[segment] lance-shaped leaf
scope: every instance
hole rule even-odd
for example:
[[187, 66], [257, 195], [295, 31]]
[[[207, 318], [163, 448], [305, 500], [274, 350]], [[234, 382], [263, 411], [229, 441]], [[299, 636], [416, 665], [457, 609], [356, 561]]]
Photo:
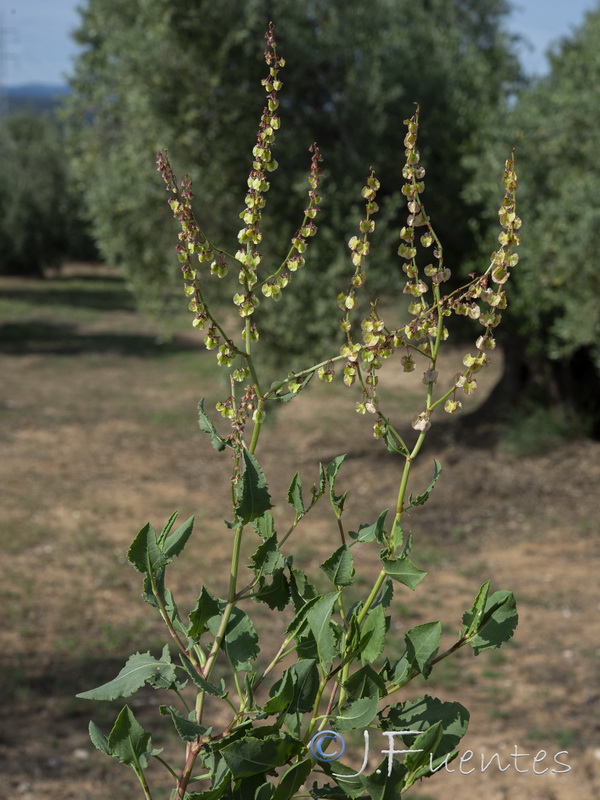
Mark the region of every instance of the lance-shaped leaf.
[[355, 572], [352, 555], [348, 546], [344, 544], [340, 547], [325, 561], [319, 566], [336, 586], [347, 586], [352, 584]]
[[218, 600], [203, 586], [194, 609], [190, 612], [189, 617], [191, 625], [188, 634], [192, 641], [197, 642], [205, 631], [209, 630], [207, 624], [209, 619], [216, 616], [220, 613], [223, 601]]
[[[221, 647], [231, 665], [238, 671], [248, 671], [252, 670], [251, 660], [255, 659], [259, 651], [257, 633], [251, 620], [240, 608], [234, 607], [231, 612]], [[222, 614], [209, 620], [208, 627], [211, 633], [216, 636], [221, 620]]]
[[360, 699], [366, 697], [378, 697], [386, 695], [386, 684], [382, 677], [370, 666], [367, 665], [362, 667], [350, 676], [344, 684], [344, 688], [349, 698], [353, 700]]
[[358, 531], [350, 531], [349, 536], [359, 542], [371, 542], [376, 540], [383, 545], [385, 538], [385, 532], [384, 528], [385, 520], [389, 509], [386, 509], [381, 512], [377, 520], [373, 523], [369, 525], [365, 524], [360, 525]]
[[175, 667], [171, 662], [168, 648], [165, 644], [160, 661], [151, 656], [149, 652], [143, 654], [137, 653], [129, 658], [125, 666], [113, 680], [94, 689], [75, 695], [79, 698], [100, 701], [111, 701], [121, 697], [129, 697], [141, 688], [144, 684], [156, 682], [158, 676], [171, 683], [176, 681]]
[[475, 633], [478, 629], [482, 622], [486, 603], [489, 595], [490, 581], [488, 580], [482, 584], [475, 599], [474, 603], [469, 613], [470, 615], [470, 622], [468, 628], [464, 631], [464, 635], [468, 636]]
[[275, 533], [274, 518], [268, 511], [256, 519], [252, 523], [253, 527], [257, 533], [261, 538], [266, 539], [273, 535]]
[[347, 766], [339, 761], [331, 762], [323, 762], [320, 766], [326, 774], [333, 778], [339, 789], [331, 791], [330, 793], [324, 795], [320, 792], [314, 790], [310, 793], [315, 797], [329, 797], [333, 800], [338, 800], [342, 799], [346, 796], [354, 800], [365, 795], [365, 789], [361, 777], [356, 775], [358, 770]]
[[286, 734], [279, 736], [268, 736], [262, 739], [249, 736], [229, 744], [220, 751], [228, 766], [234, 779], [246, 777], [270, 771], [275, 768], [283, 765], [302, 748], [302, 743]]
[[369, 664], [377, 660], [383, 651], [385, 643], [386, 629], [386, 623], [383, 605], [378, 605], [371, 610], [364, 621], [361, 632], [360, 643], [360, 655], [361, 665]]
[[405, 782], [405, 788], [409, 788], [421, 775], [421, 770], [429, 764], [430, 759], [437, 750], [443, 735], [443, 730], [441, 722], [436, 722], [416, 737], [410, 748], [416, 752], [406, 755], [404, 764], [409, 774]]
[[306, 513], [302, 493], [302, 479], [297, 471], [293, 478], [288, 491], [288, 503], [294, 508], [297, 517], [299, 517]]
[[365, 697], [351, 702], [343, 709], [341, 715], [335, 718], [335, 729], [340, 732], [365, 728], [373, 719], [377, 713], [378, 707], [378, 696], [374, 695], [370, 697]]
[[191, 742], [196, 741], [198, 737], [206, 734], [207, 729], [197, 722], [195, 713], [193, 710], [187, 717], [181, 714], [178, 710], [171, 706], [161, 705], [158, 709], [162, 715], [170, 715], [174, 724], [174, 726], [179, 736], [185, 741]]
[[115, 724], [108, 737], [108, 746], [110, 753], [122, 763], [133, 767], [138, 771], [147, 767], [150, 757], [153, 753], [151, 743], [151, 734], [145, 731], [135, 718], [134, 714], [129, 707], [125, 706], [118, 716]]
[[389, 559], [385, 558], [382, 561], [385, 572], [392, 578], [405, 585], [412, 590], [423, 580], [427, 572], [419, 568], [408, 558]]
[[304, 759], [290, 767], [281, 777], [278, 782], [278, 785], [273, 795], [273, 800], [287, 800], [292, 797], [300, 788], [304, 783], [312, 771], [312, 761], [309, 759]]
[[162, 552], [158, 545], [156, 532], [148, 522], [138, 533], [131, 545], [127, 554], [128, 559], [135, 569], [143, 574], [156, 571], [166, 566], [170, 560], [166, 554]]
[[265, 476], [254, 455], [244, 448], [243, 455], [244, 470], [240, 480], [240, 490], [236, 512], [240, 522], [244, 525], [257, 519], [272, 507]]
[[163, 545], [175, 522], [179, 514], [179, 510], [175, 510], [177, 511], [173, 512], [158, 537], [158, 544], [161, 549], [163, 549]]
[[[466, 732], [469, 722], [469, 711], [458, 702], [445, 702], [425, 694], [425, 696], [415, 701], [408, 701], [391, 709], [383, 722], [385, 728], [393, 730], [416, 730], [423, 731], [435, 723], [440, 722], [443, 729], [443, 734], [434, 755], [436, 758], [446, 755], [455, 749]], [[414, 742], [414, 737], [402, 737], [409, 748]]]
[[223, 451], [228, 444], [226, 440], [219, 435], [214, 425], [204, 410], [204, 397], [198, 402], [198, 420], [201, 431], [210, 435], [212, 446], [218, 451]]
[[414, 507], [422, 505], [427, 501], [437, 482], [442, 470], [440, 462], [436, 459], [434, 459], [434, 476], [431, 482], [425, 491], [418, 495], [414, 496], [411, 494], [408, 499], [409, 505], [406, 507]]
[[223, 698], [227, 693], [222, 679], [222, 688], [219, 689], [200, 675], [194, 667], [190, 660], [186, 658], [182, 653], [179, 656], [183, 668], [187, 674], [188, 674], [195, 686], [208, 694], [216, 697]]
[[180, 555], [192, 534], [194, 522], [194, 516], [192, 516], [181, 525], [172, 533], [166, 538], [162, 547], [164, 553], [170, 560], [175, 557]]
[[256, 575], [263, 574], [272, 575], [275, 570], [283, 567], [284, 563], [284, 559], [279, 549], [277, 535], [274, 533], [262, 542], [251, 557], [251, 567]]
[[387, 758], [370, 774], [361, 774], [359, 777], [367, 793], [370, 800], [398, 800], [401, 796], [407, 771], [405, 766], [400, 761], [392, 760], [391, 769]]
[[283, 677], [271, 688], [270, 695], [270, 699], [263, 705], [263, 711], [268, 714], [278, 713], [289, 707], [294, 697], [295, 686], [297, 678], [297, 674], [288, 669], [284, 673]]
[[346, 457], [346, 454], [335, 457], [329, 464], [326, 469], [326, 476], [329, 484], [330, 492], [330, 499], [332, 504], [337, 511], [338, 515], [341, 514], [347, 494], [347, 492], [339, 495], [335, 494], [335, 485], [337, 476], [341, 466]]
[[335, 641], [335, 634], [331, 622], [333, 608], [339, 596], [339, 592], [334, 592], [321, 596], [308, 611], [307, 618], [308, 625], [315, 639], [321, 664], [328, 664], [332, 663], [338, 654]]
[[[298, 379], [294, 379], [294, 383], [298, 386], [293, 390], [289, 389], [289, 383], [287, 392], [279, 393], [273, 395], [273, 399], [286, 403], [290, 401], [297, 396], [298, 393], [311, 381], [314, 376], [315, 372], [311, 372], [306, 375]], [[274, 384], [275, 387], [278, 384]]]
[[[484, 650], [496, 648], [510, 639], [513, 635], [518, 622], [518, 615], [514, 595], [507, 591], [497, 591], [487, 598], [476, 635], [471, 634], [468, 639], [476, 655]], [[470, 630], [472, 626], [472, 611], [467, 611], [463, 616], [463, 623], [466, 629]]]
[[112, 755], [108, 743], [108, 738], [94, 722], [90, 720], [89, 727], [89, 732], [90, 738], [95, 747], [106, 755]]
[[441, 623], [436, 621], [415, 626], [408, 631], [405, 635], [405, 642], [407, 649], [407, 656], [412, 668], [418, 670], [426, 679], [431, 671], [431, 663], [439, 650], [441, 634]]
[[281, 568], [274, 571], [270, 584], [264, 578], [260, 578], [259, 589], [256, 593], [254, 599], [266, 604], [272, 609], [276, 608], [280, 611], [284, 609], [290, 601], [290, 589], [288, 581], [283, 569]]

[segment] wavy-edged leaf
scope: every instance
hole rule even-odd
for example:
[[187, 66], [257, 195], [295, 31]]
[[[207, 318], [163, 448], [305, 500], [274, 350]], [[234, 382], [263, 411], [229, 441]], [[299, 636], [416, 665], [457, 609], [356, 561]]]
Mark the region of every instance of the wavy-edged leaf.
[[175, 667], [171, 662], [168, 646], [164, 647], [161, 660], [156, 659], [148, 652], [143, 654], [137, 653], [131, 656], [124, 667], [114, 679], [94, 689], [75, 695], [79, 698], [100, 701], [111, 701], [121, 697], [129, 697], [141, 688], [144, 684], [156, 681], [157, 674], [170, 683], [176, 681]]
[[341, 513], [346, 498], [347, 492], [340, 495], [335, 494], [335, 485], [338, 474], [342, 464], [346, 458], [346, 454], [343, 454], [334, 458], [327, 466], [325, 470], [326, 475], [329, 485], [331, 502], [338, 510]]
[[108, 738], [94, 722], [90, 720], [88, 731], [89, 729], [89, 735], [92, 742], [97, 749], [107, 755], [113, 755], [108, 744]]
[[[255, 659], [259, 652], [257, 633], [251, 620], [240, 608], [234, 607], [231, 612], [221, 647], [231, 665], [238, 671], [248, 671], [252, 669], [251, 661]], [[221, 620], [221, 615], [209, 619], [208, 626], [211, 633], [216, 636]]]
[[[391, 730], [410, 730], [423, 731], [436, 722], [441, 722], [443, 733], [434, 755], [436, 758], [444, 756], [456, 748], [467, 730], [470, 716], [468, 710], [458, 702], [446, 702], [430, 696], [426, 695], [414, 701], [408, 701], [391, 709], [383, 722], [384, 726]], [[414, 737], [405, 737], [404, 741], [409, 747], [413, 745]]]
[[297, 675], [288, 669], [284, 673], [282, 677], [277, 683], [273, 685], [270, 691], [270, 697], [263, 707], [264, 714], [273, 714], [278, 713], [289, 707], [294, 697]]
[[262, 541], [255, 552], [251, 557], [251, 568], [256, 575], [263, 574], [271, 575], [276, 570], [283, 567], [284, 563], [284, 559], [279, 549], [277, 535], [274, 533]]
[[307, 758], [291, 766], [280, 778], [276, 789], [273, 795], [273, 800], [287, 800], [295, 795], [298, 790], [304, 783], [312, 771], [312, 760]]
[[270, 736], [260, 739], [249, 736], [229, 744], [220, 751], [228, 766], [234, 779], [246, 777], [269, 771], [277, 767], [282, 766], [302, 748], [302, 743], [286, 734], [279, 736]]
[[379, 696], [369, 696], [351, 702], [342, 710], [342, 714], [336, 718], [335, 727], [337, 731], [341, 732], [364, 728], [371, 722], [377, 713]]
[[267, 604], [269, 608], [274, 609], [282, 610], [287, 606], [290, 601], [291, 595], [288, 581], [283, 569], [277, 569], [273, 574], [271, 582], [267, 583], [265, 579], [261, 578], [259, 585], [259, 589], [256, 593], [254, 599]]
[[[476, 655], [487, 649], [498, 648], [512, 637], [518, 622], [518, 614], [516, 608], [516, 603], [513, 593], [508, 591], [497, 591], [487, 598], [476, 635], [471, 634], [468, 640]], [[471, 627], [472, 617], [472, 611], [467, 611], [463, 616], [463, 623], [468, 631]]]
[[335, 635], [331, 622], [333, 608], [339, 596], [339, 592], [333, 592], [320, 596], [309, 610], [306, 617], [308, 625], [315, 639], [321, 664], [329, 664], [333, 662], [338, 653], [336, 648]]
[[385, 538], [385, 532], [384, 527], [388, 509], [384, 509], [380, 514], [377, 520], [373, 523], [369, 525], [365, 524], [360, 525], [358, 531], [350, 531], [349, 536], [359, 542], [371, 542], [376, 540], [383, 545]]
[[204, 726], [198, 724], [194, 711], [190, 712], [189, 716], [182, 715], [178, 710], [171, 706], [161, 705], [159, 709], [161, 715], [170, 715], [176, 730], [181, 739], [185, 741], [192, 742], [196, 741], [198, 737], [206, 734], [207, 730]]
[[128, 551], [127, 556], [130, 562], [138, 572], [143, 573], [155, 572], [168, 564], [170, 559], [162, 552], [158, 545], [156, 532], [148, 522], [137, 534]]
[[210, 695], [216, 697], [223, 698], [227, 693], [224, 687], [219, 689], [200, 675], [198, 673], [190, 661], [184, 655], [180, 653], [179, 656], [183, 668], [190, 678], [196, 687]]
[[218, 433], [215, 426], [206, 413], [204, 409], [204, 397], [198, 403], [198, 416], [199, 426], [202, 432], [209, 434], [211, 438], [211, 443], [215, 450], [222, 452], [229, 443], [222, 437]]
[[347, 586], [352, 585], [355, 573], [353, 560], [351, 552], [348, 546], [344, 544], [337, 549], [327, 560], [320, 564], [320, 568], [324, 571], [328, 578], [337, 586]]
[[218, 600], [203, 586], [194, 609], [189, 613], [190, 627], [188, 633], [189, 638], [194, 642], [198, 641], [204, 632], [208, 630], [207, 624], [209, 619], [218, 615], [221, 610], [223, 601]]
[[363, 665], [369, 664], [375, 661], [382, 653], [385, 645], [386, 629], [386, 623], [383, 605], [376, 605], [368, 614], [364, 622], [361, 630], [360, 647], [360, 660]]
[[345, 682], [344, 687], [348, 696], [352, 701], [366, 697], [378, 697], [386, 695], [386, 684], [382, 677], [369, 665], [365, 665], [352, 674]]
[[119, 714], [108, 738], [108, 746], [110, 753], [122, 763], [133, 767], [145, 769], [152, 754], [151, 734], [145, 731], [137, 721], [131, 709], [126, 705]]
[[371, 774], [361, 774], [359, 778], [367, 793], [370, 800], [398, 800], [403, 794], [403, 789], [407, 771], [405, 766], [399, 760], [392, 760], [391, 771], [387, 757]]
[[405, 641], [407, 649], [407, 656], [412, 668], [417, 669], [426, 679], [432, 670], [431, 663], [439, 650], [442, 627], [440, 621], [433, 621], [415, 626], [405, 633]]
[[385, 572], [392, 578], [405, 585], [412, 590], [423, 580], [427, 573], [416, 566], [410, 559], [406, 558], [390, 559], [384, 558], [382, 561]]
[[273, 535], [275, 532], [274, 519], [271, 513], [268, 511], [256, 519], [252, 521], [252, 526], [261, 538], [266, 539]]
[[470, 611], [470, 622], [467, 630], [465, 630], [464, 635], [468, 636], [476, 632], [481, 624], [485, 610], [485, 607], [489, 593], [490, 583], [490, 579], [482, 584], [475, 599], [474, 603]]
[[306, 512], [302, 494], [302, 480], [299, 473], [297, 471], [293, 478], [288, 491], [288, 503], [294, 508], [297, 517], [303, 516]]
[[422, 505], [427, 501], [437, 482], [442, 470], [442, 466], [438, 460], [434, 458], [434, 476], [431, 482], [425, 491], [422, 493], [413, 497], [413, 494], [409, 495], [408, 502], [409, 503], [408, 507], [416, 507]]
[[240, 492], [236, 509], [236, 513], [242, 525], [244, 525], [257, 519], [272, 507], [265, 476], [254, 455], [245, 448], [242, 453], [244, 468], [240, 481]]
[[180, 555], [188, 541], [193, 531], [193, 527], [195, 518], [192, 516], [183, 523], [172, 533], [165, 539], [162, 549], [169, 560]]

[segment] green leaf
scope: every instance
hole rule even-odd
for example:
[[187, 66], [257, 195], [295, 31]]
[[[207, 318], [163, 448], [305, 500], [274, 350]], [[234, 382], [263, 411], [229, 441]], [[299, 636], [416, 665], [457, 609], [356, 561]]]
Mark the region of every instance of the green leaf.
[[[233, 607], [221, 647], [231, 665], [238, 671], [248, 671], [252, 670], [251, 660], [255, 659], [259, 652], [258, 639], [254, 626], [249, 617], [239, 607]], [[211, 618], [208, 622], [208, 627], [211, 633], [216, 636], [221, 620], [221, 615]]]
[[272, 514], [267, 511], [266, 513], [262, 515], [252, 522], [253, 527], [259, 536], [264, 539], [268, 538], [275, 533], [274, 520]]
[[347, 586], [352, 584], [355, 572], [354, 568], [352, 555], [348, 546], [344, 544], [340, 547], [325, 561], [320, 566], [330, 580], [337, 586]]
[[255, 457], [245, 448], [242, 453], [244, 465], [244, 469], [241, 479], [241, 487], [238, 505], [236, 507], [236, 513], [242, 525], [246, 524], [261, 517], [266, 511], [272, 507], [265, 476]]
[[306, 512], [303, 500], [302, 493], [302, 479], [297, 471], [293, 478], [288, 491], [288, 503], [294, 508], [297, 517], [303, 516]]
[[482, 622], [486, 604], [489, 593], [490, 581], [488, 580], [482, 584], [476, 597], [473, 606], [470, 611], [471, 620], [467, 629], [464, 633], [465, 636], [469, 636], [477, 631]]
[[386, 684], [382, 677], [370, 666], [367, 665], [360, 668], [348, 678], [344, 684], [344, 688], [352, 701], [366, 697], [378, 697], [386, 695]]
[[360, 779], [367, 793], [370, 800], [398, 800], [403, 793], [404, 783], [406, 775], [406, 767], [400, 762], [396, 760], [392, 760], [392, 767], [390, 772], [387, 757], [372, 774], [361, 774]]
[[127, 554], [128, 559], [137, 571], [141, 573], [146, 573], [155, 572], [168, 564], [170, 559], [160, 550], [158, 546], [156, 532], [148, 522], [138, 533], [131, 545]]
[[189, 716], [183, 716], [178, 710], [171, 706], [162, 705], [158, 707], [161, 715], [170, 715], [174, 724], [176, 730], [178, 734], [184, 741], [193, 742], [200, 736], [206, 734], [207, 729], [196, 721], [196, 716], [194, 711], [190, 712]]
[[[298, 612], [303, 608], [306, 602], [317, 597], [318, 595], [313, 585], [311, 584], [306, 575], [302, 570], [291, 567], [291, 561], [289, 562], [290, 584], [290, 589], [295, 608]], [[292, 626], [288, 626], [289, 632]]]
[[178, 527], [176, 531], [169, 535], [164, 542], [163, 551], [169, 560], [180, 555], [192, 534], [194, 522], [194, 516], [192, 516]]
[[436, 459], [434, 459], [434, 476], [431, 483], [423, 493], [415, 496], [411, 494], [408, 499], [409, 504], [407, 508], [423, 505], [428, 499], [436, 484], [442, 470], [440, 462]]
[[226, 692], [223, 688], [219, 689], [200, 675], [198, 673], [191, 662], [180, 652], [179, 657], [184, 669], [191, 679], [195, 686], [208, 694], [215, 697], [223, 698], [226, 694]]
[[284, 563], [284, 559], [278, 547], [277, 535], [273, 533], [259, 545], [256, 551], [251, 557], [251, 567], [255, 575], [264, 574], [272, 575], [275, 570], [283, 567]]
[[[518, 622], [518, 614], [516, 608], [516, 603], [513, 593], [506, 591], [497, 591], [487, 598], [479, 626], [476, 635], [469, 635], [469, 642], [477, 655], [484, 650], [496, 648], [510, 639], [513, 635]], [[472, 620], [471, 611], [467, 611], [463, 616], [463, 623], [469, 631]]]
[[312, 770], [312, 763], [311, 759], [304, 759], [290, 767], [280, 778], [276, 789], [273, 795], [273, 800], [287, 800], [295, 794], [305, 782]]
[[211, 443], [215, 450], [220, 451], [224, 450], [229, 443], [219, 435], [214, 425], [204, 410], [204, 397], [198, 402], [198, 416], [199, 426], [202, 432], [209, 434], [211, 437]]
[[340, 732], [364, 728], [371, 722], [377, 713], [379, 696], [372, 696], [359, 699], [351, 702], [342, 710], [342, 714], [336, 718], [335, 725], [335, 729]]
[[198, 641], [204, 632], [208, 630], [207, 621], [220, 613], [222, 601], [217, 600], [204, 586], [202, 588], [195, 607], [190, 613], [188, 617], [191, 624], [188, 634], [189, 638], [194, 642]]
[[235, 779], [246, 777], [269, 771], [277, 767], [282, 766], [302, 748], [302, 743], [286, 734], [280, 736], [269, 736], [263, 739], [259, 739], [249, 736], [226, 746], [220, 751]]
[[385, 572], [392, 578], [405, 585], [412, 590], [423, 580], [427, 572], [422, 570], [415, 566], [413, 562], [406, 558], [390, 559], [384, 558], [382, 561]]
[[290, 666], [284, 673], [289, 672], [293, 673], [295, 690], [293, 699], [289, 709], [289, 713], [305, 713], [312, 710], [319, 686], [319, 675], [316, 661], [312, 659], [302, 660]]
[[179, 514], [178, 509], [172, 513], [167, 522], [163, 528], [158, 538], [158, 544], [161, 550], [163, 549], [163, 545], [165, 540], [167, 536], [171, 530]]
[[[415, 751], [414, 753], [406, 754], [404, 764], [409, 773], [408, 779], [405, 784], [405, 788], [409, 788], [418, 778], [417, 773], [424, 767], [429, 765], [430, 758], [437, 750], [443, 735], [442, 723], [438, 721], [432, 724], [422, 733], [416, 737], [411, 745], [411, 749]], [[416, 752], [419, 750], [423, 752]]]
[[342, 464], [346, 457], [345, 454], [336, 457], [329, 463], [325, 470], [327, 479], [329, 483], [331, 503], [341, 512], [346, 498], [347, 492], [340, 495], [335, 495], [335, 484], [338, 473]]
[[275, 609], [282, 610], [287, 606], [290, 601], [290, 589], [288, 581], [283, 569], [277, 569], [273, 574], [272, 583], [267, 583], [265, 579], [261, 578], [259, 591], [257, 591], [254, 600], [266, 603], [270, 609]]
[[360, 656], [361, 664], [365, 665], [373, 662], [380, 656], [384, 649], [386, 633], [386, 623], [383, 605], [377, 605], [368, 614], [362, 626], [360, 644]]
[[156, 680], [158, 673], [167, 681], [172, 682], [176, 680], [175, 668], [170, 659], [166, 645], [160, 661], [151, 656], [149, 652], [143, 654], [137, 653], [129, 658], [125, 666], [113, 680], [94, 689], [75, 695], [79, 698], [100, 701], [111, 701], [121, 697], [130, 697], [145, 684]]
[[412, 668], [417, 669], [426, 679], [431, 671], [431, 662], [435, 657], [439, 649], [441, 634], [441, 622], [434, 621], [416, 626], [410, 629], [405, 635], [405, 641], [407, 649], [407, 656]]
[[120, 713], [108, 737], [108, 747], [112, 755], [116, 757], [121, 763], [134, 767], [138, 771], [138, 767], [145, 769], [148, 765], [149, 759], [152, 754], [151, 739], [151, 734], [145, 731], [135, 718], [134, 714], [129, 707], [125, 706]]
[[[342, 791], [346, 795], [354, 800], [365, 795], [365, 791], [361, 776], [356, 776], [357, 769], [349, 767], [338, 761], [333, 762], [323, 762], [320, 765], [324, 772], [332, 778]], [[338, 790], [325, 795], [333, 800], [340, 800], [340, 791]], [[312, 796], [324, 796], [319, 793], [316, 793]]]
[[385, 609], [389, 608], [393, 598], [394, 591], [393, 582], [390, 577], [386, 577], [385, 581], [383, 585], [380, 593], [374, 605], [381, 605]]
[[[391, 730], [416, 730], [423, 731], [436, 722], [440, 722], [443, 728], [443, 734], [434, 755], [436, 758], [445, 755], [455, 749], [466, 732], [469, 722], [469, 711], [457, 702], [445, 702], [425, 694], [424, 697], [414, 701], [408, 701], [391, 709], [388, 716], [384, 721], [384, 726]], [[413, 737], [405, 737], [404, 740], [409, 747], [413, 745]]]
[[108, 739], [98, 726], [92, 721], [89, 722], [89, 735], [92, 742], [97, 749], [107, 755], [113, 755], [108, 744]]
[[288, 669], [277, 683], [273, 685], [270, 691], [270, 699], [264, 704], [263, 709], [264, 713], [269, 714], [279, 713], [288, 707], [294, 698], [295, 686], [297, 679], [297, 675]]
[[308, 626], [315, 638], [321, 664], [328, 664], [332, 663], [338, 654], [335, 642], [335, 635], [331, 624], [331, 620], [333, 608], [339, 596], [339, 592], [332, 592], [322, 596], [313, 604], [308, 612], [307, 617]]
[[359, 542], [371, 542], [376, 540], [383, 545], [385, 538], [385, 532], [384, 528], [385, 520], [389, 509], [386, 509], [381, 512], [376, 522], [369, 525], [364, 524], [359, 526], [358, 532], [350, 531], [349, 536]]

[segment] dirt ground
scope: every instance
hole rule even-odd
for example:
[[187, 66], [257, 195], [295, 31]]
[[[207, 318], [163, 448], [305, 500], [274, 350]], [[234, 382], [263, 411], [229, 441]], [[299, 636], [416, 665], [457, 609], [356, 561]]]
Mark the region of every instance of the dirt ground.
[[[121, 705], [99, 705], [75, 699], [75, 694], [112, 678], [135, 650], [157, 652], [167, 638], [140, 596], [140, 580], [124, 557], [135, 533], [147, 520], [160, 527], [174, 509], [197, 516], [197, 528], [184, 557], [173, 569], [174, 588], [180, 607], [193, 606], [202, 582], [218, 593], [227, 577], [230, 534], [222, 522], [227, 513], [229, 462], [198, 430], [194, 411], [199, 397], [206, 396], [209, 410], [225, 390], [193, 332], [161, 344], [151, 323], [135, 315], [119, 281], [107, 272], [100, 280], [76, 268], [61, 279], [44, 282], [0, 282], [0, 605], [4, 622], [0, 635], [0, 798], [26, 800], [125, 800], [140, 797], [131, 771], [93, 750], [86, 731], [90, 717], [107, 730]], [[431, 478], [435, 456], [444, 470], [430, 502], [413, 513], [414, 561], [430, 573], [415, 592], [396, 590], [394, 633], [400, 649], [404, 629], [440, 618], [449, 645], [483, 580], [515, 593], [521, 618], [513, 642], [476, 658], [466, 650], [441, 663], [426, 683], [408, 686], [407, 698], [425, 693], [462, 702], [471, 712], [470, 728], [461, 746], [474, 756], [411, 789], [412, 800], [440, 800], [451, 794], [465, 800], [576, 800], [600, 796], [600, 583], [598, 579], [600, 443], [582, 439], [548, 443], [544, 453], [516, 455], [489, 427], [470, 430], [442, 413], [414, 470], [414, 490], [423, 490]], [[270, 419], [257, 454], [268, 478], [277, 519], [290, 520], [284, 497], [294, 472], [299, 469], [307, 487], [318, 477], [318, 463], [348, 453], [339, 481], [349, 492], [348, 527], [374, 520], [383, 508], [394, 506], [401, 465], [371, 435], [369, 420], [354, 413], [355, 394], [338, 385], [313, 387]], [[322, 502], [289, 541], [299, 564], [312, 569], [335, 547], [335, 521]], [[419, 411], [419, 380], [387, 370], [381, 380], [391, 416], [402, 424]], [[129, 701], [141, 722], [159, 730], [156, 746], [175, 747], [166, 720], [157, 716], [154, 696], [143, 693]], [[247, 608], [268, 642], [285, 620], [273, 622], [259, 606]], [[486, 376], [478, 403], [499, 377], [500, 354]], [[359, 564], [368, 577], [378, 572], [375, 550]], [[462, 355], [453, 349], [443, 366], [452, 375]]]

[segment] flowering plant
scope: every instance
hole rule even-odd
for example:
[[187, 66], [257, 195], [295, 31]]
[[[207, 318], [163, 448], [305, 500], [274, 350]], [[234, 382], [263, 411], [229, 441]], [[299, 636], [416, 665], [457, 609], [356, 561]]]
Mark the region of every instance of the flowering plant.
[[[406, 512], [427, 502], [442, 469], [437, 459], [432, 483], [421, 493], [409, 493], [411, 470], [439, 408], [453, 414], [461, 411], [460, 395], [475, 392], [477, 372], [487, 365], [506, 300], [504, 286], [517, 259], [519, 219], [515, 209], [516, 176], [513, 156], [506, 161], [498, 247], [487, 270], [460, 288], [443, 293], [450, 276], [439, 240], [422, 200], [425, 173], [418, 151], [419, 109], [406, 121], [404, 187], [408, 211], [398, 251], [406, 277], [409, 321], [396, 328], [387, 326], [374, 301], [367, 316], [356, 325], [357, 294], [363, 289], [380, 184], [372, 168], [362, 192], [366, 207], [356, 235], [349, 240], [353, 276], [338, 298], [344, 342], [340, 350], [321, 362], [285, 376], [265, 387], [256, 355], [259, 300], [276, 301], [290, 287], [316, 229], [320, 206], [321, 158], [317, 144], [312, 144], [308, 198], [302, 222], [279, 266], [266, 268], [261, 251], [261, 222], [271, 173], [278, 167], [271, 151], [279, 125], [280, 70], [284, 67], [271, 25], [266, 35], [267, 103], [260, 122], [235, 254], [215, 246], [198, 224], [192, 206], [192, 184], [188, 176], [178, 185], [165, 152], [158, 155], [158, 167], [169, 190], [169, 204], [181, 227], [177, 249], [194, 327], [204, 332], [204, 344], [229, 372], [231, 391], [216, 407], [229, 424], [229, 431], [221, 434], [200, 400], [198, 422], [216, 450], [231, 457], [231, 566], [227, 597], [217, 598], [203, 585], [194, 608], [183, 614], [166, 582], [167, 566], [182, 553], [193, 532], [193, 518], [176, 527], [175, 512], [158, 534], [149, 523], [138, 532], [127, 554], [132, 566], [143, 575], [143, 597], [162, 616], [175, 652], [166, 645], [159, 657], [136, 652], [113, 681], [78, 696], [99, 701], [131, 696], [144, 685], [173, 692], [174, 704], [159, 707], [170, 718], [186, 752], [181, 769], [168, 764], [126, 704], [108, 735], [90, 722], [93, 745], [134, 769], [147, 800], [153, 797], [145, 772], [151, 758], [161, 762], [174, 780], [171, 798], [178, 800], [285, 800], [308, 793], [315, 798], [395, 797], [455, 757], [470, 716], [461, 704], [428, 697], [410, 700], [402, 690], [419, 675], [427, 678], [436, 664], [467, 644], [476, 653], [499, 646], [511, 637], [518, 621], [513, 594], [491, 590], [489, 580], [481, 586], [452, 646], [441, 650], [441, 623], [435, 620], [406, 629], [402, 656], [392, 660], [385, 654], [395, 587], [413, 591], [427, 575], [411, 560], [412, 534], [405, 529]], [[283, 535], [257, 453], [265, 418], [275, 403], [295, 401], [315, 375], [329, 383], [340, 369], [346, 386], [358, 388], [357, 412], [373, 417], [373, 433], [400, 463], [396, 508], [349, 532], [343, 522], [347, 492], [339, 492], [337, 480], [345, 455], [320, 466], [308, 500], [299, 472], [292, 477], [286, 499], [293, 511], [293, 521]], [[328, 497], [335, 519], [332, 553], [320, 566], [330, 585], [322, 593], [296, 563], [288, 541], [316, 504]], [[412, 421], [413, 441], [404, 436], [381, 406], [378, 371], [393, 356], [407, 373], [422, 363], [423, 406]], [[345, 765], [327, 747], [346, 732], [370, 728], [391, 738], [402, 731], [408, 751], [403, 761], [386, 760], [368, 774]], [[467, 315], [480, 327], [474, 350], [463, 357], [463, 368], [446, 387], [440, 387], [438, 365], [440, 347], [448, 337], [446, 319], [453, 314]], [[261, 661], [258, 636], [247, 609], [254, 603], [264, 603], [273, 614], [288, 613], [289, 620], [282, 642]], [[238, 275], [233, 301], [244, 324], [240, 335], [234, 335], [217, 315], [208, 298], [211, 279], [225, 279], [232, 266]], [[362, 600], [348, 602], [356, 576], [356, 554], [364, 548], [377, 549], [381, 568]], [[207, 699], [224, 704], [229, 722], [217, 728], [206, 716]], [[247, 576], [242, 579], [240, 557], [242, 540], [248, 536], [257, 542]], [[227, 663], [229, 677], [214, 681], [217, 660]]]

